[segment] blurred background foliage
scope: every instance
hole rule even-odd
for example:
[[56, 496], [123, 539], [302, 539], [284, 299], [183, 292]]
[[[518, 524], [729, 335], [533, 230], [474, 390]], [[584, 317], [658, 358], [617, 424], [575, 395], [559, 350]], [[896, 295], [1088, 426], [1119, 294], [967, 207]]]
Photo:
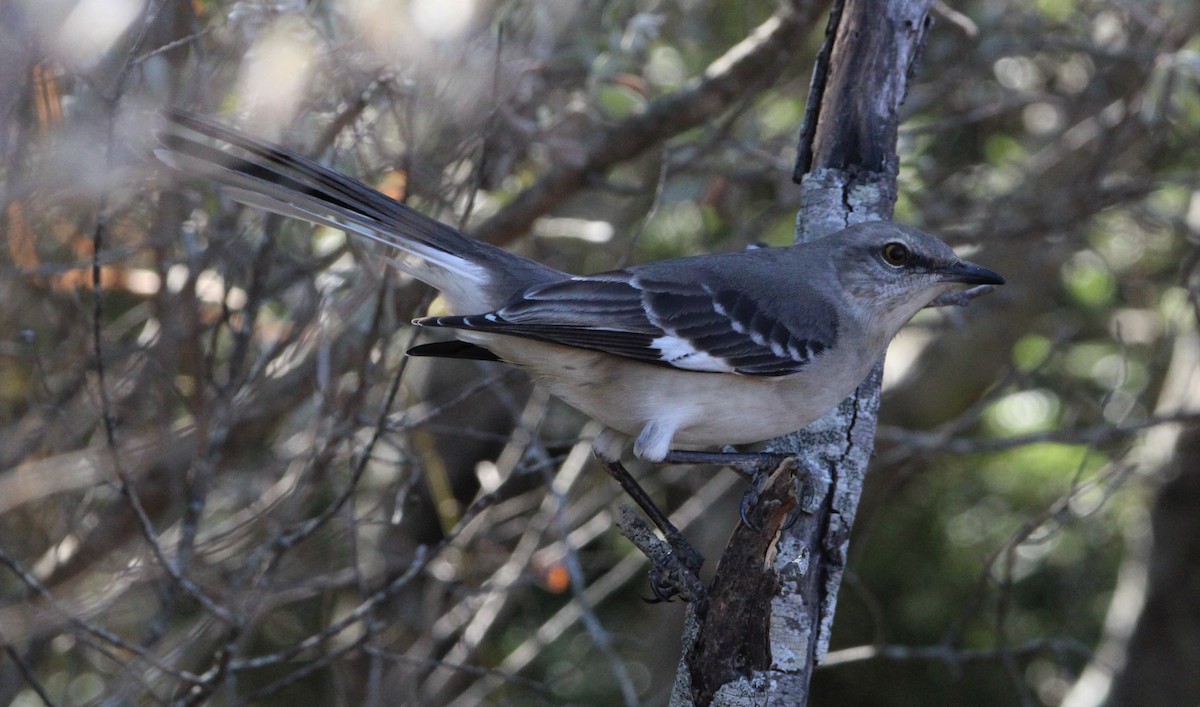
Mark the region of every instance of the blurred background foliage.
[[[437, 217], [569, 271], [596, 271], [649, 259], [790, 241], [798, 191], [788, 179], [826, 9], [822, 3], [750, 1], [288, 0], [1, 0], [0, 5], [0, 200], [0, 562], [0, 702], [19, 704], [236, 703], [410, 704], [664, 703], [673, 680], [682, 607], [645, 604], [645, 563], [611, 527], [618, 492], [589, 462], [586, 421], [496, 365], [405, 360], [415, 335], [405, 322], [438, 303], [386, 267], [386, 254], [328, 231], [266, 217], [153, 164], [157, 108], [168, 104], [207, 114], [313, 155]], [[1200, 461], [1196, 267], [1200, 229], [1200, 9], [1193, 0], [938, 1], [901, 128], [898, 219], [940, 234], [1010, 281], [966, 310], [923, 312], [890, 352], [880, 437], [835, 624], [834, 651], [814, 682], [814, 704], [1195, 704], [1200, 694]], [[729, 472], [668, 467], [642, 476], [711, 561], [735, 524], [742, 484]], [[759, 78], [662, 125], [636, 123], [660, 101], [684, 94], [775, 12], [809, 17]], [[596, 137], [633, 124], [646, 144], [596, 162]], [[554, 181], [560, 166], [581, 168], [576, 182]]]

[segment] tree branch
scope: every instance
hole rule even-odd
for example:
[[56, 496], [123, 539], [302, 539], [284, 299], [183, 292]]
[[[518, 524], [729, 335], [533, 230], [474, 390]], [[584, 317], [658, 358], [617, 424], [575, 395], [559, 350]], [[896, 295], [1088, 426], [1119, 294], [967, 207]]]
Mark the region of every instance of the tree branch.
[[730, 106], [780, 75], [782, 67], [794, 56], [794, 47], [811, 27], [824, 3], [811, 0], [790, 0], [745, 39], [709, 65], [705, 71], [678, 90], [653, 102], [642, 112], [596, 132], [577, 160], [556, 162], [535, 183], [473, 231], [474, 237], [500, 245], [526, 233], [537, 218], [549, 212], [586, 184], [590, 177], [719, 115]]
[[[881, 369], [879, 365], [866, 382], [833, 412], [802, 431], [771, 443], [774, 451], [796, 452], [798, 462], [780, 468], [764, 497], [776, 505], [758, 534], [740, 527], [727, 548], [706, 600], [690, 607], [683, 658], [671, 704], [753, 703], [807, 704], [812, 671], [826, 653], [851, 530], [875, 436]], [[824, 48], [817, 64], [795, 172], [801, 185], [802, 208], [798, 217], [797, 242], [822, 237], [853, 223], [890, 218], [895, 199], [898, 162], [895, 149], [900, 110], [911, 69], [928, 28], [928, 0], [878, 2], [846, 0], [833, 8]], [[794, 506], [800, 509], [794, 515], [777, 511]]]

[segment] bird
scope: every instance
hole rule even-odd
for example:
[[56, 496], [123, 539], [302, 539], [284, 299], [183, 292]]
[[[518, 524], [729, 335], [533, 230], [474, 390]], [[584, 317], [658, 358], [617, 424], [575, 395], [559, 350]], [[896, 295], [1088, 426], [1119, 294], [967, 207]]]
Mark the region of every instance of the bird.
[[518, 366], [557, 397], [604, 425], [592, 447], [603, 463], [618, 464], [631, 441], [633, 456], [652, 463], [688, 460], [699, 450], [758, 443], [804, 428], [843, 401], [869, 374], [903, 324], [938, 297], [960, 289], [1006, 282], [998, 273], [958, 257], [944, 241], [913, 227], [890, 221], [860, 222], [817, 240], [790, 245], [668, 259], [590, 275], [573, 275], [473, 238], [388, 197], [365, 184], [282, 147], [186, 112], [166, 110], [169, 128], [161, 133], [157, 157], [181, 171], [215, 180], [235, 201], [336, 229], [387, 245], [394, 266], [440, 291], [447, 313], [414, 319], [416, 326], [450, 331], [455, 339], [415, 346], [410, 355], [499, 361]]

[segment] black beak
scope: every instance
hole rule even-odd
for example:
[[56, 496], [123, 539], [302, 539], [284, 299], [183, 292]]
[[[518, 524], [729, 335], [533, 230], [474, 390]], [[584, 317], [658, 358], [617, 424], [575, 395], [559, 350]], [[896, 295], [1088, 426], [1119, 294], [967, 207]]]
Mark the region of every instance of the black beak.
[[967, 261], [959, 261], [940, 270], [941, 280], [949, 282], [956, 282], [971, 285], [1005, 285], [1005, 279], [997, 273]]

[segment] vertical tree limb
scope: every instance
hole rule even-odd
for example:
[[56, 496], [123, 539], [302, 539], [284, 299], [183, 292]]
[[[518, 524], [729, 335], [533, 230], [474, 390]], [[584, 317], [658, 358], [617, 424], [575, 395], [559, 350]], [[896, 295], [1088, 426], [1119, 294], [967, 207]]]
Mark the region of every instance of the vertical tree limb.
[[[874, 440], [882, 366], [878, 368], [839, 408], [803, 431], [773, 442], [774, 449], [797, 453], [797, 460], [778, 469], [762, 495], [753, 519], [762, 529], [738, 528], [725, 551], [706, 599], [690, 606], [672, 704], [807, 704], [812, 671], [826, 653], [850, 534]], [[796, 234], [797, 241], [820, 238], [853, 223], [890, 218], [896, 197], [896, 136], [908, 79], [929, 25], [929, 0], [844, 0], [832, 8], [825, 46], [815, 71], [794, 173], [803, 193]]]

